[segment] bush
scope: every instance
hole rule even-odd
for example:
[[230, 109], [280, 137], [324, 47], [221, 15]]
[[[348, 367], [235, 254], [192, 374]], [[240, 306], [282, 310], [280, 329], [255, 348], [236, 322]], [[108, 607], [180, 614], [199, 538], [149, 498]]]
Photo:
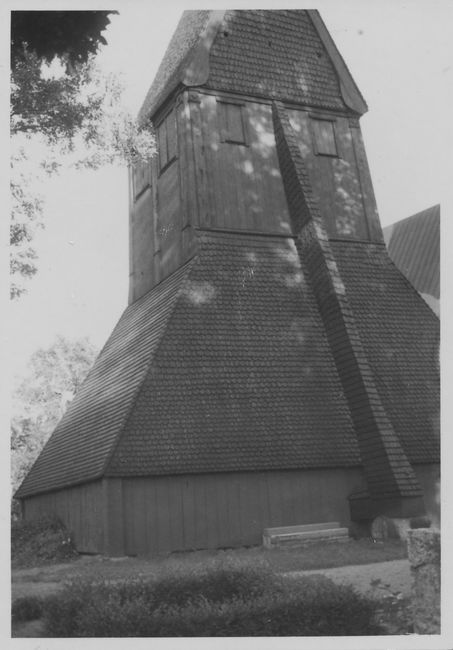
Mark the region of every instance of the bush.
[[65, 527], [57, 517], [44, 517], [39, 519], [28, 521], [21, 520], [11, 522], [11, 550], [12, 564], [14, 568], [45, 564], [74, 558], [77, 554], [70, 535]]
[[43, 602], [41, 598], [34, 596], [24, 596], [16, 599], [12, 604], [12, 623], [25, 622], [41, 618], [43, 611]]
[[79, 581], [71, 583], [57, 596], [47, 599], [44, 606], [45, 635], [52, 637], [171, 637], [216, 636], [273, 636], [366, 635], [379, 633], [379, 629], [372, 624], [373, 603], [355, 593], [352, 588], [336, 585], [322, 576], [314, 576], [301, 579], [285, 578], [273, 573], [265, 566], [240, 566], [236, 563], [223, 565], [217, 562], [203, 569], [188, 571], [175, 570], [169, 575], [161, 575], [150, 581], [128, 581], [116, 584], [103, 582], [91, 583]]

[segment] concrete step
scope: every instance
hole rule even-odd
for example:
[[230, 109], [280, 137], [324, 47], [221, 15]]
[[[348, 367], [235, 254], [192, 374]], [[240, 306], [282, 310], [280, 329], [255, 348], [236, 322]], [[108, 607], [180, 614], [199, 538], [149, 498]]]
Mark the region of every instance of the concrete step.
[[294, 546], [317, 542], [341, 542], [349, 540], [348, 529], [344, 527], [340, 527], [337, 522], [329, 522], [331, 523], [314, 524], [299, 526], [272, 528], [265, 529], [263, 536], [263, 545], [268, 548], [279, 546]]
[[313, 523], [309, 524], [288, 526], [284, 527], [280, 527], [268, 528], [264, 529], [264, 535], [273, 534], [278, 534], [295, 533], [316, 530], [332, 529], [339, 528], [340, 526], [339, 522], [324, 522], [322, 523]]

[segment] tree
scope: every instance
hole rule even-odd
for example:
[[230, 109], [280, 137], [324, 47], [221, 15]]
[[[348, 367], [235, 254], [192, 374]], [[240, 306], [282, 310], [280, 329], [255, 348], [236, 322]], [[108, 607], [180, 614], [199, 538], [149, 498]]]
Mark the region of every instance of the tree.
[[[108, 11], [68, 12], [25, 11], [12, 13], [11, 50], [11, 83], [10, 128], [12, 139], [11, 178], [12, 211], [11, 226], [11, 297], [16, 298], [26, 291], [24, 280], [32, 277], [37, 271], [37, 256], [33, 243], [37, 229], [43, 227], [43, 199], [35, 188], [45, 181], [46, 174], [57, 173], [64, 163], [78, 166], [95, 168], [115, 162], [130, 163], [138, 159], [148, 160], [155, 152], [155, 139], [150, 127], [139, 128], [137, 121], [121, 106], [122, 84], [114, 75], [103, 75], [96, 65], [95, 58], [99, 45], [106, 42], [101, 33], [109, 21]], [[42, 153], [30, 157], [31, 144]]]
[[11, 11], [11, 60], [14, 68], [23, 56], [23, 45], [26, 43], [30, 51], [35, 52], [38, 58], [51, 62], [54, 57], [66, 58], [70, 64], [85, 63], [90, 54], [96, 54], [100, 44], [107, 44], [102, 34], [110, 22], [109, 15], [119, 13], [116, 11]]
[[72, 341], [58, 335], [53, 344], [47, 349], [40, 349], [31, 356], [28, 366], [29, 370], [28, 374], [16, 387], [13, 394], [13, 410], [11, 426], [11, 443], [12, 477], [13, 488], [16, 489], [40, 452], [80, 386], [94, 361], [97, 351], [87, 338]]

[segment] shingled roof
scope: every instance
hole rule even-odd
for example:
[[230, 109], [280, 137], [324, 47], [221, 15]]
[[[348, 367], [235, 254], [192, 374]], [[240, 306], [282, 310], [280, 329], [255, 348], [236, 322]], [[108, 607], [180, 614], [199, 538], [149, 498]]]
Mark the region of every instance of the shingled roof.
[[439, 428], [440, 405], [439, 398], [439, 320], [421, 298], [388, 256], [384, 246], [364, 243], [331, 241], [331, 245], [344, 284], [375, 380], [383, 404], [410, 462], [415, 463], [439, 462], [440, 453]]
[[102, 475], [118, 436], [123, 430], [130, 411], [171, 312], [180, 287], [189, 267], [187, 266], [180, 269], [154, 290], [126, 309], [77, 394], [29, 473], [20, 487], [17, 496], [58, 488], [95, 479]]
[[364, 105], [334, 52], [315, 13], [303, 11], [199, 12], [184, 17], [143, 108], [142, 116], [149, 117], [178, 86], [192, 84], [236, 93], [249, 92], [277, 100], [273, 106], [277, 150], [294, 236], [287, 236], [194, 230], [193, 258], [126, 310], [71, 405], [15, 496], [24, 497], [106, 477], [130, 477], [240, 471], [260, 471], [363, 466], [372, 498], [400, 495], [414, 498], [422, 494], [410, 463], [439, 462], [439, 388], [438, 365], [439, 321], [391, 261], [383, 244], [329, 240], [283, 100], [349, 112], [353, 105], [359, 114]]
[[18, 492], [19, 497], [94, 479], [102, 474], [126, 476], [218, 471], [355, 466], [360, 464], [357, 443], [342, 390], [311, 291], [306, 284], [292, 239], [236, 235], [202, 234], [196, 258], [126, 310], [78, 394]]
[[440, 297], [440, 206], [436, 205], [384, 228], [383, 233], [390, 257], [406, 277], [438, 315], [438, 301]]
[[152, 116], [173, 91], [180, 86], [197, 86], [255, 96], [344, 111], [351, 108], [358, 113], [365, 113], [367, 107], [344, 62], [317, 12], [302, 10], [228, 10], [224, 11], [186, 11], [182, 16], [139, 114], [139, 119], [143, 122]]

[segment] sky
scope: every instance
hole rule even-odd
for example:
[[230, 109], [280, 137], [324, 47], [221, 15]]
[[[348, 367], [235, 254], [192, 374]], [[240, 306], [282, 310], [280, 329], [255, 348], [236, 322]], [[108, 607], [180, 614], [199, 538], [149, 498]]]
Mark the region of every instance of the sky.
[[[284, 3], [286, 8], [314, 8], [318, 9], [368, 104], [369, 112], [360, 120], [382, 225], [388, 225], [435, 204], [451, 199], [451, 146], [447, 147], [448, 138], [453, 141], [451, 116], [453, 69], [450, 45], [453, 3], [446, 0], [361, 2], [347, 2]], [[128, 278], [128, 183], [126, 169], [105, 168], [99, 171], [68, 172], [48, 180], [44, 189], [45, 199], [44, 216], [46, 227], [35, 240], [39, 256], [39, 272], [29, 284], [28, 294], [11, 304], [7, 342], [13, 374], [21, 375], [33, 350], [50, 345], [58, 333], [74, 339], [87, 335], [98, 348], [102, 347], [127, 304]], [[183, 9], [191, 8], [190, 3], [125, 1], [111, 1], [107, 8], [116, 8], [121, 14], [111, 17], [111, 24], [104, 34], [109, 43], [98, 56], [98, 62], [105, 71], [113, 71], [121, 75], [125, 84], [124, 103], [135, 115], [142, 103]], [[94, 8], [89, 3], [43, 2], [39, 8]], [[269, 4], [247, 2], [243, 8], [273, 8]], [[37, 3], [17, 2], [13, 8], [38, 8]], [[208, 8], [221, 8], [210, 3]]]

